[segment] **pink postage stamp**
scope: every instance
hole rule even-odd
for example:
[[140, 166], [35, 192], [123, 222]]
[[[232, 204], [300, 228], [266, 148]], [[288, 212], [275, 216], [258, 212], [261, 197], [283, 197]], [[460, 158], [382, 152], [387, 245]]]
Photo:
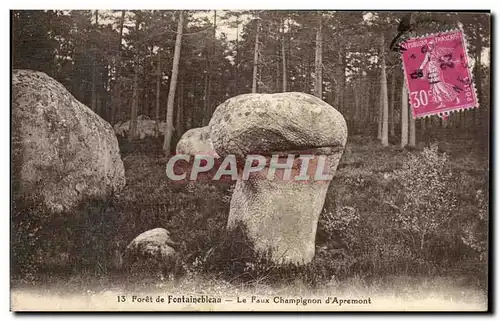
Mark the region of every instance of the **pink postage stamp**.
[[453, 111], [479, 107], [466, 48], [463, 32], [458, 30], [429, 35], [424, 37], [412, 38], [401, 44], [401, 53], [406, 81], [413, 117], [418, 118], [433, 115], [438, 115], [445, 118]]

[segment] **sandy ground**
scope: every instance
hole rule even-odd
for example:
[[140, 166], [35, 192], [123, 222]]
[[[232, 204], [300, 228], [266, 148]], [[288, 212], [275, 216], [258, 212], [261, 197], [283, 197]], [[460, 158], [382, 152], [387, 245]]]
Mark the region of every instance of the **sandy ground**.
[[[77, 287], [61, 284], [43, 287], [21, 286], [11, 288], [11, 310], [16, 311], [487, 311], [487, 296], [485, 292], [472, 287], [456, 286], [449, 282], [427, 280], [419, 283], [407, 282], [378, 286], [366, 286], [357, 282], [349, 282], [335, 286], [329, 285], [319, 289], [310, 290], [300, 285], [294, 285], [280, 288], [260, 285], [245, 288], [218, 282], [205, 283], [193, 280], [187, 280], [175, 285], [166, 282], [142, 287], [135, 289], [109, 286]], [[183, 296], [185, 300], [193, 299], [201, 301], [195, 303], [182, 301]], [[220, 303], [207, 302], [208, 298], [216, 301], [220, 299]]]

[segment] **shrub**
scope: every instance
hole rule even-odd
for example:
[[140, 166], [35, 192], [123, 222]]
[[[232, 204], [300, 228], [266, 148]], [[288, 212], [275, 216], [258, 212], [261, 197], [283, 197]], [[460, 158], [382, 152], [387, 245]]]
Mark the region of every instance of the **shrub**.
[[[356, 162], [346, 162], [347, 166], [339, 171], [329, 190], [323, 211], [318, 224], [317, 242], [318, 248], [315, 259], [315, 268], [318, 274], [339, 279], [355, 275], [370, 276], [380, 276], [386, 274], [398, 274], [427, 275], [456, 268], [465, 272], [473, 262], [484, 267], [485, 250], [487, 234], [486, 197], [482, 191], [484, 181], [482, 176], [471, 176], [482, 172], [478, 170], [472, 172], [470, 168], [457, 170], [456, 164], [450, 161], [448, 154], [441, 153], [436, 145], [424, 148], [422, 152], [386, 150], [386, 154], [391, 153], [393, 166], [381, 165], [388, 155], [378, 158], [378, 151], [372, 153], [365, 145], [360, 154], [370, 156], [363, 159], [361, 168]], [[356, 152], [360, 149], [356, 147], [351, 159], [360, 159]]]
[[461, 240], [465, 245], [473, 250], [478, 255], [478, 263], [484, 266], [486, 264], [487, 256], [487, 235], [488, 213], [487, 211], [488, 207], [484, 193], [482, 190], [477, 190], [475, 197], [478, 203], [478, 207], [476, 211], [472, 211], [474, 215], [462, 224], [463, 235], [461, 235]]
[[394, 219], [401, 229], [410, 233], [416, 252], [425, 257], [428, 247], [429, 239], [440, 234], [447, 224], [454, 219], [457, 212], [457, 200], [453, 192], [449, 189], [453, 177], [449, 167], [448, 156], [444, 153], [439, 153], [437, 144], [425, 149], [419, 154], [410, 154], [403, 168], [395, 172], [395, 178], [402, 184], [403, 204]]
[[466, 186], [472, 184], [470, 179], [463, 179], [463, 175], [455, 173], [452, 169], [452, 165], [447, 154], [439, 152], [437, 144], [433, 144], [418, 154], [410, 154], [403, 168], [395, 172], [394, 179], [398, 181], [401, 186], [400, 197], [401, 203], [399, 209], [393, 217], [396, 228], [400, 230], [412, 250], [412, 254], [420, 266], [424, 265], [455, 264], [466, 258], [468, 252], [462, 245], [460, 240], [483, 257], [485, 252], [485, 243], [486, 227], [484, 221], [486, 210], [484, 201], [481, 205], [481, 194], [477, 195], [478, 200], [468, 196], [468, 192], [460, 191], [459, 185]]

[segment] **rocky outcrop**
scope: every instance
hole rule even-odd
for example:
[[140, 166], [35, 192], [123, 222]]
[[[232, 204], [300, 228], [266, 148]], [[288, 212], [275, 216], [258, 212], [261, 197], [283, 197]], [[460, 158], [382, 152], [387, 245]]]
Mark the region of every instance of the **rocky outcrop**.
[[[330, 180], [315, 179], [314, 166], [324, 160], [323, 174], [333, 176], [343, 152], [347, 138], [347, 127], [343, 116], [334, 108], [320, 99], [307, 94], [294, 92], [274, 94], [246, 94], [229, 99], [217, 108], [209, 124], [211, 141], [219, 156], [236, 155], [240, 164], [250, 155], [260, 155], [267, 161], [264, 169], [250, 174], [246, 179], [240, 175], [235, 187], [231, 200], [228, 227], [233, 228], [241, 224], [254, 244], [257, 251], [270, 254], [273, 262], [303, 264], [312, 261], [315, 251], [315, 240], [317, 224], [325, 199]], [[286, 162], [288, 155], [311, 155], [309, 178], [304, 180], [296, 180], [302, 160], [292, 157], [291, 176], [287, 178], [283, 172], [270, 178], [269, 173], [276, 171], [270, 168], [270, 159], [275, 155], [280, 158], [280, 163]]]
[[87, 107], [78, 101], [58, 82], [44, 73], [27, 70], [14, 70], [12, 77], [12, 111], [13, 185], [14, 197], [22, 197], [37, 198], [53, 212], [68, 211], [76, 207], [81, 202], [91, 198], [105, 198], [118, 191], [125, 185], [125, 172], [118, 145], [112, 126]]

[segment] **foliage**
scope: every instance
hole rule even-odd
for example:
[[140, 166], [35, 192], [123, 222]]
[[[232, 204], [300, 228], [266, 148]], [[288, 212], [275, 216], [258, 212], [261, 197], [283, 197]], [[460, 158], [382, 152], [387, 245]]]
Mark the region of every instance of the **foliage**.
[[[325, 204], [324, 212], [319, 222], [317, 240], [318, 250], [316, 260], [326, 256], [324, 267], [329, 262], [330, 275], [337, 276], [359, 274], [367, 276], [406, 273], [417, 274], [440, 273], [449, 269], [457, 269], [483, 277], [486, 257], [487, 223], [487, 208], [483, 191], [487, 187], [484, 177], [469, 174], [471, 163], [462, 168], [465, 159], [471, 160], [472, 155], [455, 156], [453, 162], [434, 144], [420, 152], [416, 151], [409, 152], [394, 150], [377, 153], [378, 148], [365, 140], [359, 145], [351, 145], [352, 153], [342, 159]], [[486, 163], [471, 165], [480, 168]], [[337, 256], [333, 261], [329, 256]]]
[[477, 201], [478, 207], [472, 210], [475, 215], [468, 217], [466, 221], [462, 223], [462, 228], [463, 234], [461, 237], [462, 242], [477, 253], [479, 259], [479, 263], [485, 264], [487, 262], [488, 236], [484, 231], [487, 230], [488, 222], [488, 207], [484, 193], [481, 189], [476, 191], [475, 200]]
[[415, 246], [420, 246], [420, 252], [425, 253], [425, 248], [427, 241], [426, 237], [435, 236], [441, 232], [454, 219], [457, 212], [457, 201], [454, 194], [449, 188], [453, 173], [449, 169], [449, 163], [448, 156], [444, 153], [439, 153], [437, 144], [433, 144], [430, 148], [426, 148], [418, 155], [410, 155], [403, 168], [395, 173], [396, 179], [402, 184], [403, 202], [398, 214], [394, 219], [397, 225], [402, 229], [412, 234], [412, 240], [416, 242]]

